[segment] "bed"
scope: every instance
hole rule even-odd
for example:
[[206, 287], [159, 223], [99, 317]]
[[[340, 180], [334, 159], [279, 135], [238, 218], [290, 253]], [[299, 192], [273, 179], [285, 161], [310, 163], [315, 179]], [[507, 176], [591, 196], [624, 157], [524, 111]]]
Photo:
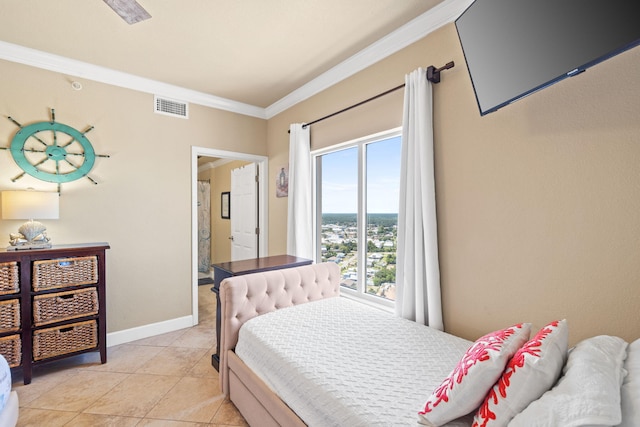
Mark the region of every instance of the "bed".
[[221, 288], [220, 386], [251, 426], [459, 426], [536, 425], [640, 425], [640, 341], [629, 344], [617, 337], [599, 336], [579, 344], [571, 350], [567, 349], [568, 322], [557, 319], [535, 332], [527, 322], [487, 334], [473, 342], [396, 317], [392, 314], [340, 296], [339, 267], [332, 262], [308, 266], [233, 277], [222, 281]]

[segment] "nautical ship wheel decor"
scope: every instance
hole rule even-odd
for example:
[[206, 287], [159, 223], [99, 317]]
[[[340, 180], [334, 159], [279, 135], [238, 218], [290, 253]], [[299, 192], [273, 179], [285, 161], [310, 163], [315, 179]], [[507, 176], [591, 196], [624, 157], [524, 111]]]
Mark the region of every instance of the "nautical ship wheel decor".
[[15, 182], [26, 174], [40, 180], [57, 184], [60, 193], [62, 184], [77, 180], [86, 177], [93, 185], [98, 183], [88, 175], [95, 163], [96, 157], [110, 157], [106, 155], [96, 154], [90, 141], [85, 135], [95, 127], [91, 126], [82, 132], [77, 130], [70, 126], [55, 121], [55, 110], [51, 108], [51, 121], [37, 122], [24, 126], [11, 117], [7, 118], [20, 128], [12, 139], [9, 149], [14, 160], [23, 171], [11, 180]]

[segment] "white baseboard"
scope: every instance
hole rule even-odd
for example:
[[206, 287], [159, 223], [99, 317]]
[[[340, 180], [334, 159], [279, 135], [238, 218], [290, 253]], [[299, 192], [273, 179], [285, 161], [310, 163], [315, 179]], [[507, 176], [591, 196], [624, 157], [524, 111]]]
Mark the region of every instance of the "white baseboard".
[[146, 338], [194, 326], [193, 315], [187, 316], [142, 326], [107, 334], [107, 347], [118, 345]]

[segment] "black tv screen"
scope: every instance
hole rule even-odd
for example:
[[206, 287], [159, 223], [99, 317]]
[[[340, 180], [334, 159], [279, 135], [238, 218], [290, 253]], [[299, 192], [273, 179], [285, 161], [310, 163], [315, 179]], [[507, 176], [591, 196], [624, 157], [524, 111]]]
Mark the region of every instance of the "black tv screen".
[[485, 115], [536, 91], [568, 77], [573, 76], [606, 59], [640, 44], [640, 0], [475, 0], [455, 22], [481, 115]]

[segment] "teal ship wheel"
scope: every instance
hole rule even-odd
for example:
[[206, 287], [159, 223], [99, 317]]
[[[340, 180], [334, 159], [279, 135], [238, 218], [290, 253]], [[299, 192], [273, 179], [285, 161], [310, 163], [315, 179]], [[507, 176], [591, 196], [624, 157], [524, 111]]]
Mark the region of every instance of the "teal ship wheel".
[[[40, 180], [55, 183], [67, 183], [86, 176], [91, 170], [95, 162], [95, 153], [90, 142], [83, 134], [67, 125], [53, 122], [39, 122], [21, 128], [13, 138], [10, 148], [11, 154], [18, 165], [24, 172]], [[64, 134], [66, 141], [61, 144], [60, 139]]]
[[70, 126], [55, 121], [55, 110], [51, 109], [51, 122], [37, 122], [29, 125], [23, 126], [11, 117], [8, 119], [21, 128], [13, 138], [9, 148], [12, 156], [17, 164], [24, 172], [11, 180], [15, 182], [26, 174], [43, 181], [57, 183], [59, 190], [61, 184], [77, 180], [84, 177], [88, 178], [94, 185], [98, 183], [88, 176], [95, 163], [96, 157], [110, 157], [96, 154], [91, 143], [85, 135], [94, 128], [90, 127], [82, 133]]

